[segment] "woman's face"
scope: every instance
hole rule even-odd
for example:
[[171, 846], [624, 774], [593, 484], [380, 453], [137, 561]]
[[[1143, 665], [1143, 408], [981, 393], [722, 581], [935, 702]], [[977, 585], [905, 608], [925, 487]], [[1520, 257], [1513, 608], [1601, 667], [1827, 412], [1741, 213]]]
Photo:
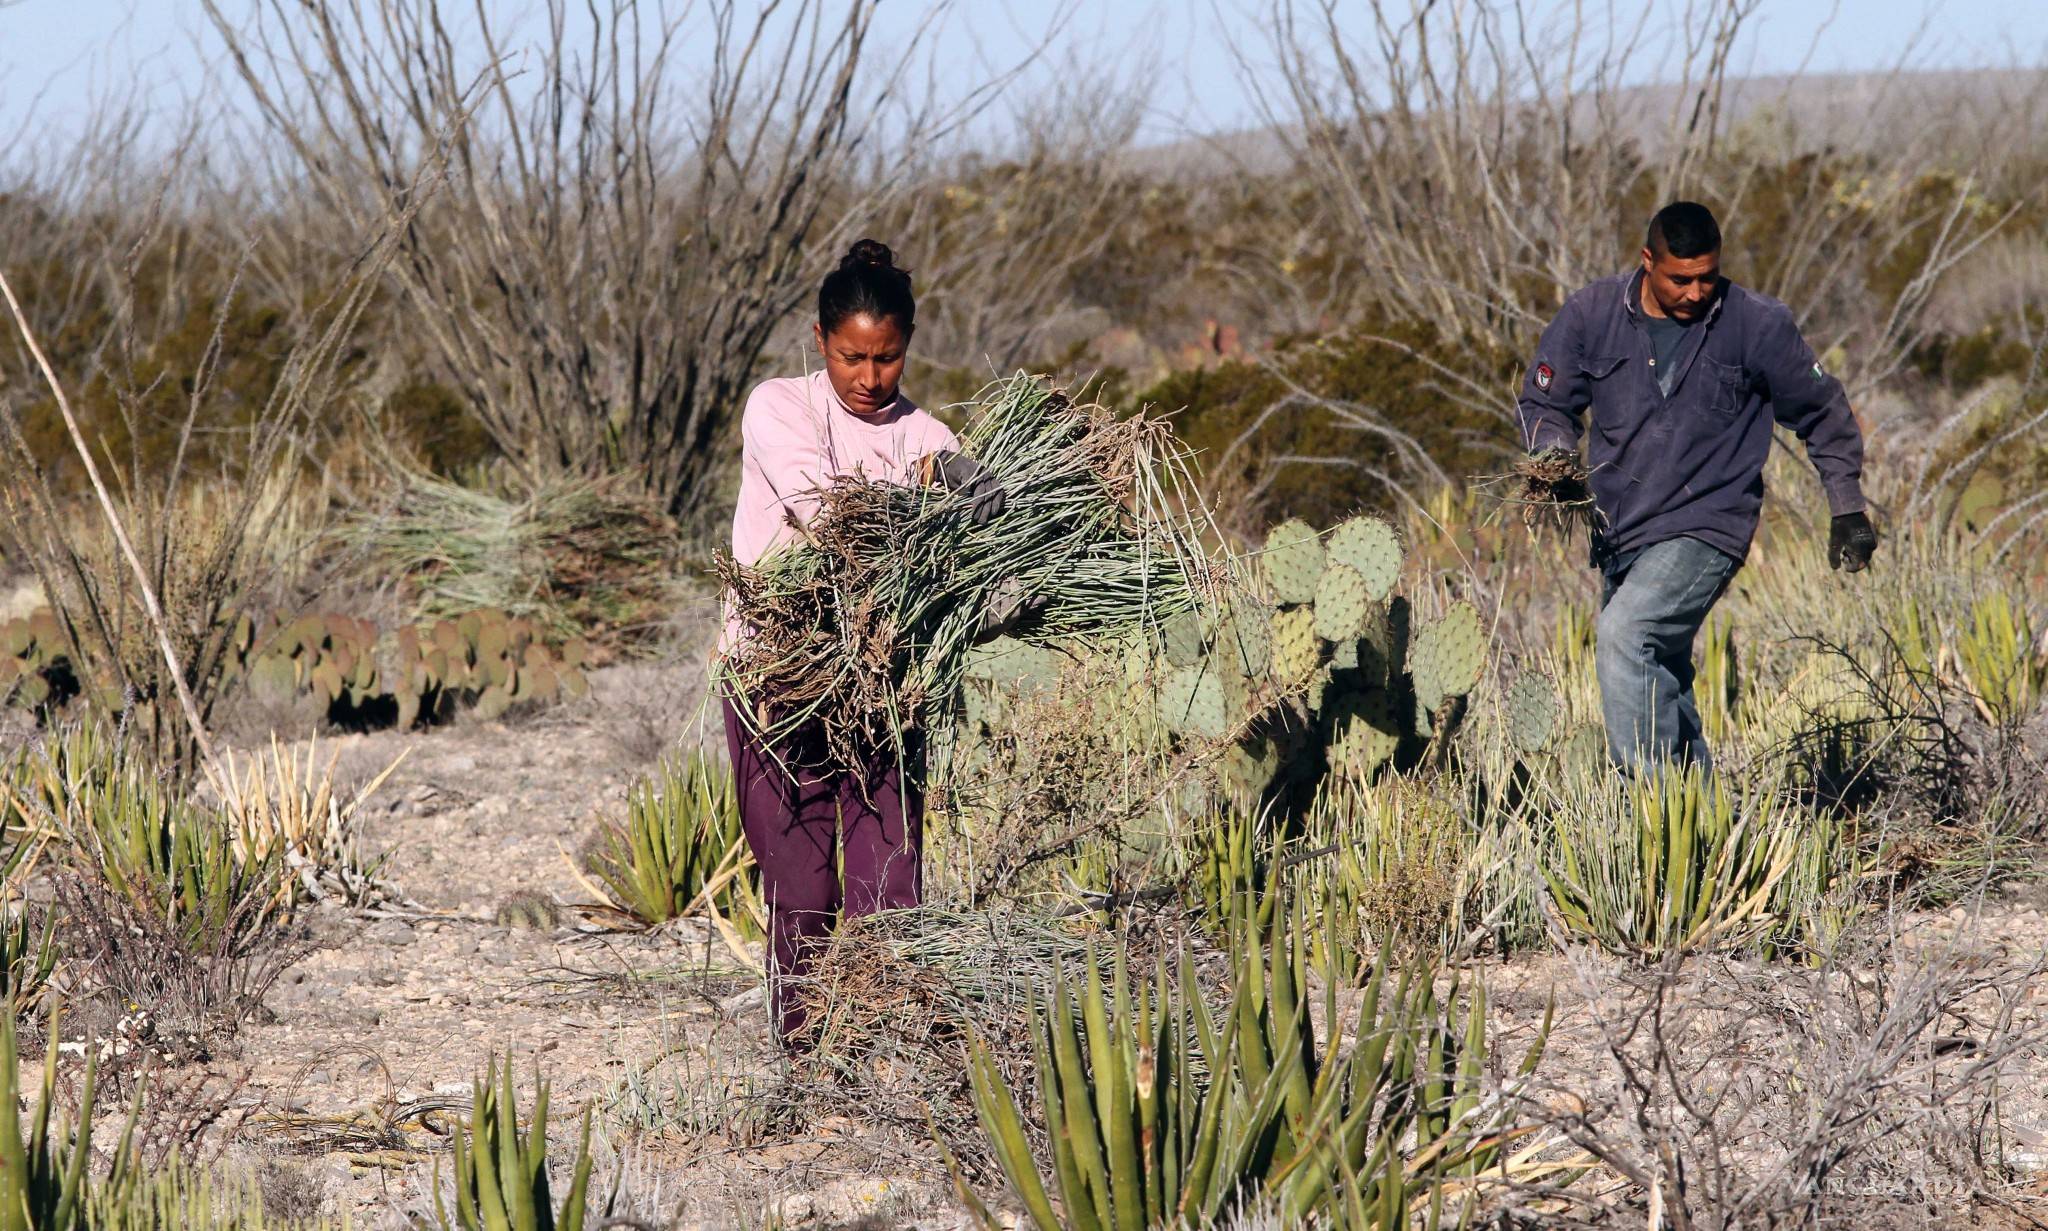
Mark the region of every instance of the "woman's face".
[[865, 416], [880, 413], [896, 399], [912, 330], [903, 326], [894, 318], [856, 314], [840, 322], [829, 335], [814, 323], [814, 332], [833, 391], [854, 413]]

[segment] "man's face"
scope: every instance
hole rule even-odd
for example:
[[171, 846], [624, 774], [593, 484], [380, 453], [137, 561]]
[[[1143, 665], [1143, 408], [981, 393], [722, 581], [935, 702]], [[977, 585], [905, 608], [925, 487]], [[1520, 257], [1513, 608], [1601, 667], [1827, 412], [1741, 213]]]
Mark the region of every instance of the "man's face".
[[1645, 246], [1642, 254], [1646, 292], [1665, 316], [1684, 321], [1696, 320], [1704, 312], [1719, 283], [1719, 251], [1690, 258], [1680, 258]]

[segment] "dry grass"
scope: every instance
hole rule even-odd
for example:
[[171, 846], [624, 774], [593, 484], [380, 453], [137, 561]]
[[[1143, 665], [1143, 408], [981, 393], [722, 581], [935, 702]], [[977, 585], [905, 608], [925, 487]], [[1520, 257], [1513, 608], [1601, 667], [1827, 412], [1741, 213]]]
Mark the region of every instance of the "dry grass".
[[361, 849], [359, 832], [362, 807], [406, 758], [403, 752], [371, 780], [346, 796], [335, 787], [335, 768], [341, 754], [337, 748], [322, 769], [317, 762], [317, 738], [306, 741], [303, 760], [272, 736], [268, 760], [258, 751], [238, 770], [232, 750], [226, 753], [218, 776], [208, 784], [224, 805], [224, 819], [232, 830], [235, 855], [243, 864], [282, 861], [288, 881], [282, 891], [294, 902], [318, 902], [333, 898], [354, 906], [396, 893], [377, 879], [378, 863]]
[[423, 622], [485, 609], [532, 620], [554, 637], [597, 637], [601, 642], [642, 641], [657, 632], [676, 598], [673, 589], [678, 538], [675, 524], [624, 475], [598, 480], [552, 478], [532, 485], [506, 474], [474, 487], [420, 472], [405, 472], [380, 507], [359, 513], [341, 532], [341, 539], [358, 547], [380, 576], [399, 578], [407, 613]]

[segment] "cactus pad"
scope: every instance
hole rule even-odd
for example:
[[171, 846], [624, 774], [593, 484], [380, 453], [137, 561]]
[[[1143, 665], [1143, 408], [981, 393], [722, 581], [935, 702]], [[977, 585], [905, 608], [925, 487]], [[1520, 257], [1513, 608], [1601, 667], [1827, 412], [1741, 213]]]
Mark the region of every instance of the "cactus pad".
[[1045, 692], [1056, 687], [1066, 665], [1066, 659], [1056, 651], [1040, 647], [1009, 637], [998, 637], [970, 651], [965, 670], [967, 678], [985, 681], [1010, 692], [1029, 694]]
[[503, 716], [511, 704], [512, 698], [507, 689], [501, 686], [493, 685], [485, 689], [479, 694], [474, 707], [475, 716], [484, 721], [493, 721]]
[[1167, 660], [1175, 667], [1187, 667], [1196, 664], [1205, 652], [1206, 642], [1199, 613], [1189, 608], [1168, 619], [1161, 629], [1161, 636]]
[[1217, 638], [1217, 653], [1233, 663], [1243, 675], [1253, 678], [1265, 676], [1272, 664], [1272, 632], [1270, 618], [1264, 609], [1246, 603], [1234, 610], [1221, 626]]
[[1315, 631], [1319, 637], [1332, 642], [1354, 639], [1362, 632], [1372, 604], [1364, 578], [1351, 566], [1333, 562], [1324, 570], [1318, 586], [1315, 602]]
[[1321, 663], [1321, 647], [1315, 635], [1315, 617], [1312, 610], [1304, 607], [1275, 613], [1271, 623], [1271, 668], [1273, 676], [1284, 685], [1290, 685], [1306, 680]]
[[1506, 695], [1506, 714], [1510, 741], [1521, 754], [1530, 755], [1540, 751], [1547, 745], [1555, 731], [1559, 710], [1556, 688], [1550, 680], [1540, 674], [1526, 673], [1517, 678]]
[[1277, 775], [1280, 763], [1279, 751], [1274, 741], [1255, 735], [1231, 747], [1221, 759], [1217, 769], [1218, 777], [1228, 796], [1233, 802], [1243, 805], [1254, 805], [1271, 785]]
[[1299, 519], [1289, 519], [1269, 531], [1260, 560], [1275, 599], [1284, 605], [1306, 604], [1314, 601], [1325, 561], [1324, 547], [1312, 526]]
[[1468, 602], [1455, 602], [1442, 618], [1423, 627], [1415, 635], [1409, 660], [1418, 703], [1428, 710], [1437, 710], [1445, 698], [1464, 695], [1476, 685], [1484, 662], [1485, 645], [1477, 612]]
[[1363, 692], [1331, 693], [1324, 711], [1328, 761], [1332, 771], [1362, 780], [1392, 759], [1399, 742], [1389, 696], [1384, 690], [1374, 689]]
[[1399, 536], [1391, 525], [1375, 517], [1361, 515], [1343, 522], [1333, 530], [1326, 544], [1329, 560], [1355, 568], [1365, 580], [1369, 594], [1376, 601], [1385, 601], [1398, 579], [1403, 557], [1403, 551]]
[[1231, 715], [1228, 710], [1224, 679], [1205, 662], [1179, 669], [1168, 675], [1160, 694], [1159, 711], [1161, 721], [1170, 731], [1210, 739], [1220, 739], [1229, 728]]
[[1558, 756], [1567, 765], [1605, 766], [1611, 758], [1604, 730], [1597, 724], [1583, 724], [1575, 729], [1558, 747]]
[[1320, 714], [1325, 708], [1328, 698], [1334, 695], [1330, 672], [1327, 668], [1317, 672], [1312, 676], [1303, 693], [1303, 700], [1311, 714]]

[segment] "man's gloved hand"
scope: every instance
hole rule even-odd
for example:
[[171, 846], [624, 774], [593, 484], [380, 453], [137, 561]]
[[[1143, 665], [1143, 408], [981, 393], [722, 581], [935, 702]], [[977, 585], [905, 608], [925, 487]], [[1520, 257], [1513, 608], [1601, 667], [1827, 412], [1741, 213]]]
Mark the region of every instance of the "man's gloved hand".
[[968, 519], [976, 527], [985, 526], [1006, 508], [1006, 495], [993, 474], [970, 456], [954, 450], [940, 450], [931, 455], [931, 476], [948, 489], [969, 501]]
[[1012, 576], [1003, 579], [992, 589], [985, 603], [976, 636], [976, 641], [985, 641], [1007, 634], [1025, 619], [1043, 609], [1046, 600], [1043, 596], [1027, 594], [1022, 579]]
[[1860, 511], [1832, 517], [1829, 546], [1829, 559], [1832, 569], [1859, 572], [1868, 566], [1878, 542], [1876, 531], [1866, 513]]
[[1537, 452], [1533, 458], [1547, 469], [1561, 472], [1551, 483], [1551, 499], [1560, 504], [1579, 504], [1591, 499], [1591, 494], [1584, 477], [1586, 473], [1579, 452], [1572, 449], [1553, 447]]

